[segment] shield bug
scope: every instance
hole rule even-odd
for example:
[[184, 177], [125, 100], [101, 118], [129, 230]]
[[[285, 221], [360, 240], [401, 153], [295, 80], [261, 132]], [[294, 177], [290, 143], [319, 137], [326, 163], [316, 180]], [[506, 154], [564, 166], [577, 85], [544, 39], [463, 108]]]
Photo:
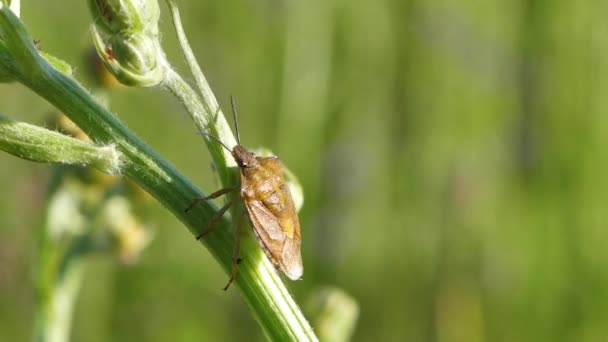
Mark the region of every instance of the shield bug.
[[[231, 102], [237, 137], [237, 145], [231, 149], [217, 138], [207, 133], [201, 133], [217, 141], [232, 154], [240, 170], [240, 185], [219, 190], [205, 197], [197, 197], [186, 210], [187, 211], [202, 200], [209, 200], [234, 191], [240, 190], [240, 196], [243, 201], [255, 235], [261, 247], [271, 262], [291, 280], [299, 280], [303, 273], [303, 269], [300, 249], [301, 243], [300, 225], [293, 199], [284, 175], [283, 163], [276, 157], [265, 157], [257, 156], [241, 145], [236, 112], [233, 96]], [[210, 232], [214, 224], [235, 202], [227, 202], [209, 221], [206, 228], [196, 239], [201, 239]], [[238, 222], [235, 231], [235, 251], [233, 257], [231, 278], [223, 290], [226, 290], [236, 277], [239, 251]]]

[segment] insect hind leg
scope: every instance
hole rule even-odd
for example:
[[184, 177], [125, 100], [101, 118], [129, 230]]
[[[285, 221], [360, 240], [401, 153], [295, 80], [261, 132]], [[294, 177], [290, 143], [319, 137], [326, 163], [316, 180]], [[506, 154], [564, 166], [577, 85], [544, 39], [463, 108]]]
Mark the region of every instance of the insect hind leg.
[[231, 277], [226, 285], [222, 290], [226, 291], [236, 278], [238, 271], [238, 265], [242, 260], [240, 257], [240, 244], [241, 236], [240, 231], [242, 222], [242, 218], [243, 218], [246, 212], [244, 211], [239, 216], [235, 223], [235, 229], [234, 236], [235, 236], [233, 253], [232, 257], [231, 272]]

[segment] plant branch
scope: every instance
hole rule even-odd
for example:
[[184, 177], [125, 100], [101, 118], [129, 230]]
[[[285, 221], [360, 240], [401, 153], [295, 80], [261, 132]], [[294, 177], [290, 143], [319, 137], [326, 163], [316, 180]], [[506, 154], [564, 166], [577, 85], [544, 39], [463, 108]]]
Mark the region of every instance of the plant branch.
[[166, 0], [171, 13], [173, 22], [181, 49], [199, 90], [203, 98], [206, 109], [210, 114], [220, 110], [216, 99], [203, 73], [196, 60], [196, 58], [190, 46], [182, 25], [180, 13], [176, 3], [172, 0]]
[[[132, 133], [111, 113], [96, 102], [90, 94], [72, 78], [58, 71], [37, 54], [30, 37], [20, 20], [4, 6], [0, 5], [0, 57], [13, 57], [8, 61], [0, 60], [0, 76], [9, 75], [14, 77], [60, 110], [74, 122], [97, 144], [113, 144], [125, 159], [121, 173], [132, 179], [152, 195], [188, 227], [192, 235], [197, 236], [218, 208], [208, 201], [204, 201], [186, 214], [184, 210], [194, 197], [205, 196], [186, 178]], [[244, 239], [242, 251], [243, 261], [240, 265], [236, 283], [264, 331], [271, 340], [284, 341], [315, 341], [316, 337], [287, 291], [274, 268], [261, 251], [255, 239]], [[223, 218], [216, 223], [218, 227], [202, 241], [226, 272], [230, 271], [232, 251], [234, 240], [229, 228], [229, 220]], [[189, 87], [182, 87], [182, 91], [187, 92]]]
[[[169, 67], [166, 73], [166, 78], [162, 85], [167, 90], [173, 94], [183, 105], [190, 116], [199, 132], [206, 132], [215, 136], [228, 146], [234, 146], [236, 142], [228, 124], [224, 117], [218, 109], [213, 113], [208, 111], [194, 90], [183, 79], [183, 78]], [[225, 150], [219, 143], [205, 137], [205, 141], [219, 173], [222, 184], [226, 186], [236, 183], [238, 172], [235, 161], [230, 152]]]
[[121, 166], [121, 153], [112, 145], [100, 146], [74, 138], [37, 126], [20, 122], [16, 122], [0, 114], [0, 150], [28, 160], [39, 162], [49, 162], [94, 167], [107, 174], [118, 174]]

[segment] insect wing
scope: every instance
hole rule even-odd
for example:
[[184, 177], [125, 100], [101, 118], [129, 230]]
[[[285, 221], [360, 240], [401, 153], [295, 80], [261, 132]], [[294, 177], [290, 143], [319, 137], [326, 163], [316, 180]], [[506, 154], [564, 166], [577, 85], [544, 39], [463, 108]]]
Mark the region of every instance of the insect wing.
[[[300, 230], [299, 223], [296, 216], [286, 217], [286, 215], [275, 215], [266, 205], [264, 201], [254, 200], [246, 202], [246, 207], [256, 235], [262, 245], [264, 250], [271, 261], [291, 279], [296, 280], [300, 278], [303, 272], [303, 269], [300, 250]], [[286, 200], [295, 214], [295, 209], [289, 192], [286, 193], [288, 197]]]

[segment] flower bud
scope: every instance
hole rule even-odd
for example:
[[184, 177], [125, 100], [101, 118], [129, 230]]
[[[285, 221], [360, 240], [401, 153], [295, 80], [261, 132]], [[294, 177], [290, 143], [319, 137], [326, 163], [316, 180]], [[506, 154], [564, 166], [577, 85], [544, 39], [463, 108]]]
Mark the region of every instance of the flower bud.
[[121, 83], [131, 86], [153, 86], [158, 84], [164, 80], [165, 72], [164, 56], [160, 47], [158, 39], [146, 35], [124, 31], [120, 32], [109, 37], [106, 44], [94, 25], [93, 27], [93, 39], [97, 52], [104, 64], [108, 69]]
[[156, 0], [88, 0], [93, 17], [95, 25], [99, 27], [103, 32], [110, 35], [126, 30], [157, 36], [158, 34], [158, 23], [160, 15], [160, 9]]
[[90, 75], [94, 80], [97, 87], [110, 89], [124, 87], [105, 66], [97, 53], [97, 50], [92, 46], [88, 47], [84, 54], [84, 62]]

